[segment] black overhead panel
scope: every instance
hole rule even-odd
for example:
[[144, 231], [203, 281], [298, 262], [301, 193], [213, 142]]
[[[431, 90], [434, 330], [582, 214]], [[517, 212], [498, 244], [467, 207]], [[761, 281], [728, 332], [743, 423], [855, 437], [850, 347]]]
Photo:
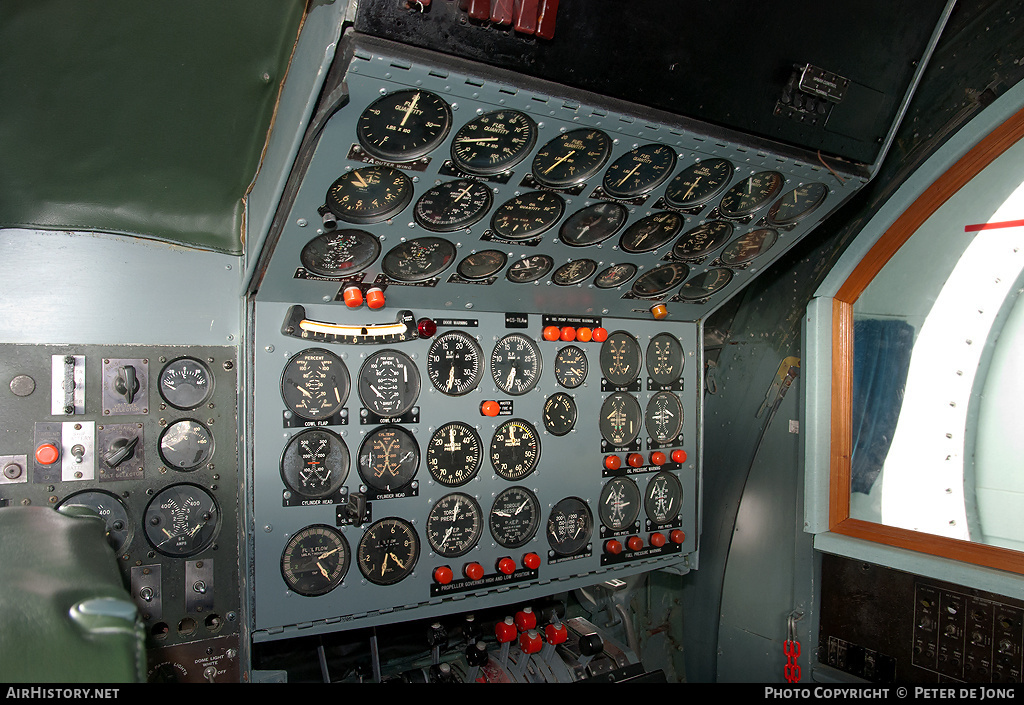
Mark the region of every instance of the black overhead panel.
[[515, 30], [515, 23], [505, 25], [469, 17], [474, 0], [436, 0], [419, 3], [400, 0], [360, 2], [355, 29], [368, 34], [468, 58], [795, 146], [869, 165], [879, 162], [887, 136], [896, 121], [933, 31], [944, 20], [945, 3], [924, 0], [823, 3], [816, 0], [783, 0], [776, 2], [745, 2], [638, 0], [562, 0], [558, 5], [552, 39]]

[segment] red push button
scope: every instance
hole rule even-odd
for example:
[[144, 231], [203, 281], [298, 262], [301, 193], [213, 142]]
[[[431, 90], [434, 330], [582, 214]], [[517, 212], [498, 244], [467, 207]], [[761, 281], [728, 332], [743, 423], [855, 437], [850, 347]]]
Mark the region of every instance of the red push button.
[[417, 330], [420, 336], [428, 339], [434, 336], [437, 331], [437, 324], [432, 319], [424, 317], [419, 320], [417, 324]]
[[374, 309], [379, 309], [385, 307], [385, 299], [384, 292], [378, 287], [371, 287], [366, 294], [366, 303], [369, 308]]
[[486, 416], [495, 417], [500, 413], [500, 405], [497, 401], [489, 400], [491, 401], [486, 401], [481, 404], [481, 413]]
[[583, 342], [590, 342], [593, 335], [593, 331], [588, 327], [579, 327], [576, 332], [576, 337], [578, 341]]
[[479, 563], [473, 562], [467, 564], [464, 568], [464, 575], [471, 580], [479, 580], [484, 577], [485, 572], [483, 567]]
[[577, 332], [575, 328], [570, 326], [566, 326], [561, 329], [560, 334], [560, 339], [565, 342], [571, 342], [575, 340], [577, 336]]
[[627, 457], [627, 463], [632, 467], [637, 468], [643, 466], [645, 461], [641, 453], [630, 453]]
[[623, 550], [623, 547], [620, 541], [613, 539], [606, 542], [605, 547], [605, 552], [609, 554], [616, 555], [620, 554]]
[[671, 457], [674, 463], [682, 463], [686, 462], [688, 456], [685, 450], [677, 449], [672, 452]]
[[670, 534], [670, 539], [673, 543], [680, 544], [684, 543], [686, 537], [684, 532], [678, 529], [674, 529]]
[[516, 571], [516, 565], [514, 560], [508, 557], [503, 557], [497, 563], [497, 570], [506, 575], [510, 575]]
[[627, 544], [630, 550], [634, 551], [638, 551], [642, 549], [644, 544], [642, 539], [638, 536], [633, 536], [628, 539]]
[[531, 570], [537, 570], [541, 563], [541, 559], [539, 555], [535, 553], [527, 553], [522, 560], [524, 566]]
[[357, 308], [362, 306], [364, 300], [362, 290], [357, 286], [349, 286], [344, 289], [343, 294], [343, 299], [346, 305], [350, 308]]
[[611, 455], [606, 457], [604, 463], [606, 468], [610, 470], [616, 470], [620, 468], [622, 464], [621, 458], [615, 455]]
[[604, 327], [600, 327], [593, 330], [592, 335], [593, 341], [601, 343], [608, 339], [608, 332]]
[[650, 535], [649, 541], [652, 546], [657, 547], [663, 547], [666, 543], [666, 539], [665, 535], [659, 532], [656, 532]]
[[650, 454], [650, 461], [652, 465], [660, 466], [665, 464], [667, 461], [667, 456], [662, 451], [656, 451]]
[[447, 566], [443, 566], [436, 568], [433, 574], [434, 579], [438, 584], [445, 585], [450, 584], [454, 577], [453, 571]]
[[561, 334], [561, 330], [556, 326], [548, 326], [543, 329], [542, 335], [544, 339], [550, 342], [559, 341]]
[[59, 459], [60, 455], [60, 449], [51, 443], [46, 443], [39, 446], [35, 452], [35, 457], [38, 463], [42, 465], [51, 465]]

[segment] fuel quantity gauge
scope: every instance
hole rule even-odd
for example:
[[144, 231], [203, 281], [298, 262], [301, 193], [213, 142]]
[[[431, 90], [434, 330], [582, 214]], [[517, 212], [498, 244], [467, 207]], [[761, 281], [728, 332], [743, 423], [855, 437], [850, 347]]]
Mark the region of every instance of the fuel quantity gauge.
[[475, 118], [459, 129], [452, 141], [451, 154], [453, 163], [462, 171], [472, 174], [488, 176], [507, 171], [524, 160], [535, 145], [537, 137], [537, 124], [524, 113], [513, 110], [501, 110], [483, 114]]
[[450, 130], [452, 118], [451, 108], [441, 97], [428, 91], [412, 89], [389, 93], [376, 100], [365, 109], [357, 121], [356, 134], [362, 149], [372, 156], [386, 161], [399, 162], [411, 161], [430, 152], [442, 143]]
[[670, 177], [677, 158], [674, 150], [666, 145], [648, 144], [636, 148], [616, 159], [604, 174], [602, 189], [610, 196], [621, 199], [637, 197], [650, 192]]
[[554, 188], [565, 188], [581, 183], [597, 173], [609, 158], [611, 150], [611, 138], [601, 130], [584, 128], [567, 132], [547, 142], [535, 156], [532, 167], [533, 174], [537, 181], [546, 186]]
[[779, 194], [784, 183], [784, 178], [779, 172], [771, 171], [762, 171], [748, 177], [731, 188], [723, 197], [719, 205], [719, 211], [722, 216], [730, 218], [741, 218], [752, 214], [766, 205]]

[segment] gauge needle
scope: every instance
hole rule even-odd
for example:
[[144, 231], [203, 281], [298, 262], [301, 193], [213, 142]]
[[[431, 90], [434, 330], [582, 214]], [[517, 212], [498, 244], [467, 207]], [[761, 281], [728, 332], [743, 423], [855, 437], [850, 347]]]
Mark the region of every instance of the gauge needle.
[[[453, 388], [455, 380], [455, 366], [454, 363], [450, 369], [447, 388], [449, 391]], [[451, 429], [453, 435], [454, 433], [454, 429]]]
[[399, 568], [404, 569], [405, 567], [404, 563], [397, 558], [393, 553], [389, 553], [388, 555], [390, 555], [393, 561], [398, 564]]
[[687, 191], [682, 198], [685, 199], [689, 197], [692, 192], [699, 182], [702, 177], [698, 176], [691, 185]]
[[357, 184], [359, 186], [362, 188], [366, 188], [369, 184], [364, 180], [359, 172], [355, 171], [353, 174]]
[[467, 195], [471, 189], [472, 185], [467, 185], [467, 187], [460, 192], [453, 200], [453, 202], [457, 202]]
[[529, 500], [525, 500], [514, 512], [514, 514], [518, 514], [526, 507], [529, 502]]
[[388, 553], [384, 555], [384, 557], [381, 568], [381, 575], [383, 576], [385, 572], [388, 558], [389, 554], [390, 556], [392, 554]]
[[496, 141], [499, 139], [496, 137], [486, 137], [484, 138], [465, 138], [458, 141], [461, 143], [470, 143], [487, 142]]
[[516, 369], [512, 368], [510, 371], [505, 384], [506, 387], [512, 387], [516, 373]]
[[449, 528], [446, 532], [440, 544], [442, 547], [446, 544], [448, 539], [452, 533], [454, 529], [454, 525], [453, 527], [449, 527]]
[[297, 389], [301, 392], [308, 397], [309, 397], [313, 396], [306, 390], [303, 387], [296, 385], [296, 389]]
[[616, 185], [620, 186], [631, 176], [638, 170], [641, 165], [640, 162], [634, 166], [634, 168], [627, 173]]
[[370, 389], [379, 397], [383, 398], [384, 396], [382, 393], [377, 390], [375, 386], [371, 385], [369, 385]]
[[546, 169], [543, 173], [547, 174], [548, 173], [557, 166], [568, 159], [574, 154], [575, 154], [576, 150], [571, 150], [565, 155], [554, 162], [551, 166]]
[[404, 126], [409, 117], [414, 110], [420, 96], [418, 91], [410, 103], [409, 107], [406, 111], [404, 116], [399, 126]]
[[318, 560], [317, 565], [320, 570], [320, 572], [324, 577], [329, 579], [329, 575], [326, 569], [321, 565], [319, 561]]
[[340, 548], [336, 548], [321, 554], [317, 556], [318, 561], [326, 558], [330, 556], [340, 550]]

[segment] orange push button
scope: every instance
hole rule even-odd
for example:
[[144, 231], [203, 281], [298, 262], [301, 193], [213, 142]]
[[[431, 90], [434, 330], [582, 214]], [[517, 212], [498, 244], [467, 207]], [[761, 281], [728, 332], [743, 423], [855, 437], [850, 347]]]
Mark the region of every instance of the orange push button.
[[601, 343], [605, 341], [608, 337], [608, 332], [604, 327], [600, 327], [592, 330], [592, 337], [593, 341]]
[[542, 335], [544, 339], [550, 342], [559, 341], [561, 334], [561, 330], [556, 326], [548, 326], [543, 329]]
[[44, 443], [37, 448], [35, 452], [35, 457], [38, 463], [42, 465], [51, 465], [59, 459], [60, 455], [60, 449], [51, 443]]
[[384, 292], [378, 287], [371, 287], [366, 294], [366, 303], [369, 308], [374, 309], [384, 308], [385, 304], [385, 299]]
[[357, 286], [347, 286], [343, 292], [343, 298], [346, 305], [350, 308], [357, 308], [361, 306], [364, 300], [362, 290]]
[[667, 456], [662, 451], [656, 451], [650, 454], [650, 461], [652, 465], [660, 466], [665, 464], [667, 461]]
[[490, 400], [482, 403], [480, 409], [483, 415], [491, 417], [495, 417], [499, 415], [500, 411], [500, 404], [496, 401]]
[[590, 342], [593, 336], [593, 332], [590, 328], [586, 327], [579, 327], [576, 332], [576, 337], [578, 341], [583, 342]]
[[575, 340], [577, 336], [577, 332], [575, 328], [570, 326], [566, 326], [561, 329], [560, 334], [560, 339], [565, 342], [571, 342]]

